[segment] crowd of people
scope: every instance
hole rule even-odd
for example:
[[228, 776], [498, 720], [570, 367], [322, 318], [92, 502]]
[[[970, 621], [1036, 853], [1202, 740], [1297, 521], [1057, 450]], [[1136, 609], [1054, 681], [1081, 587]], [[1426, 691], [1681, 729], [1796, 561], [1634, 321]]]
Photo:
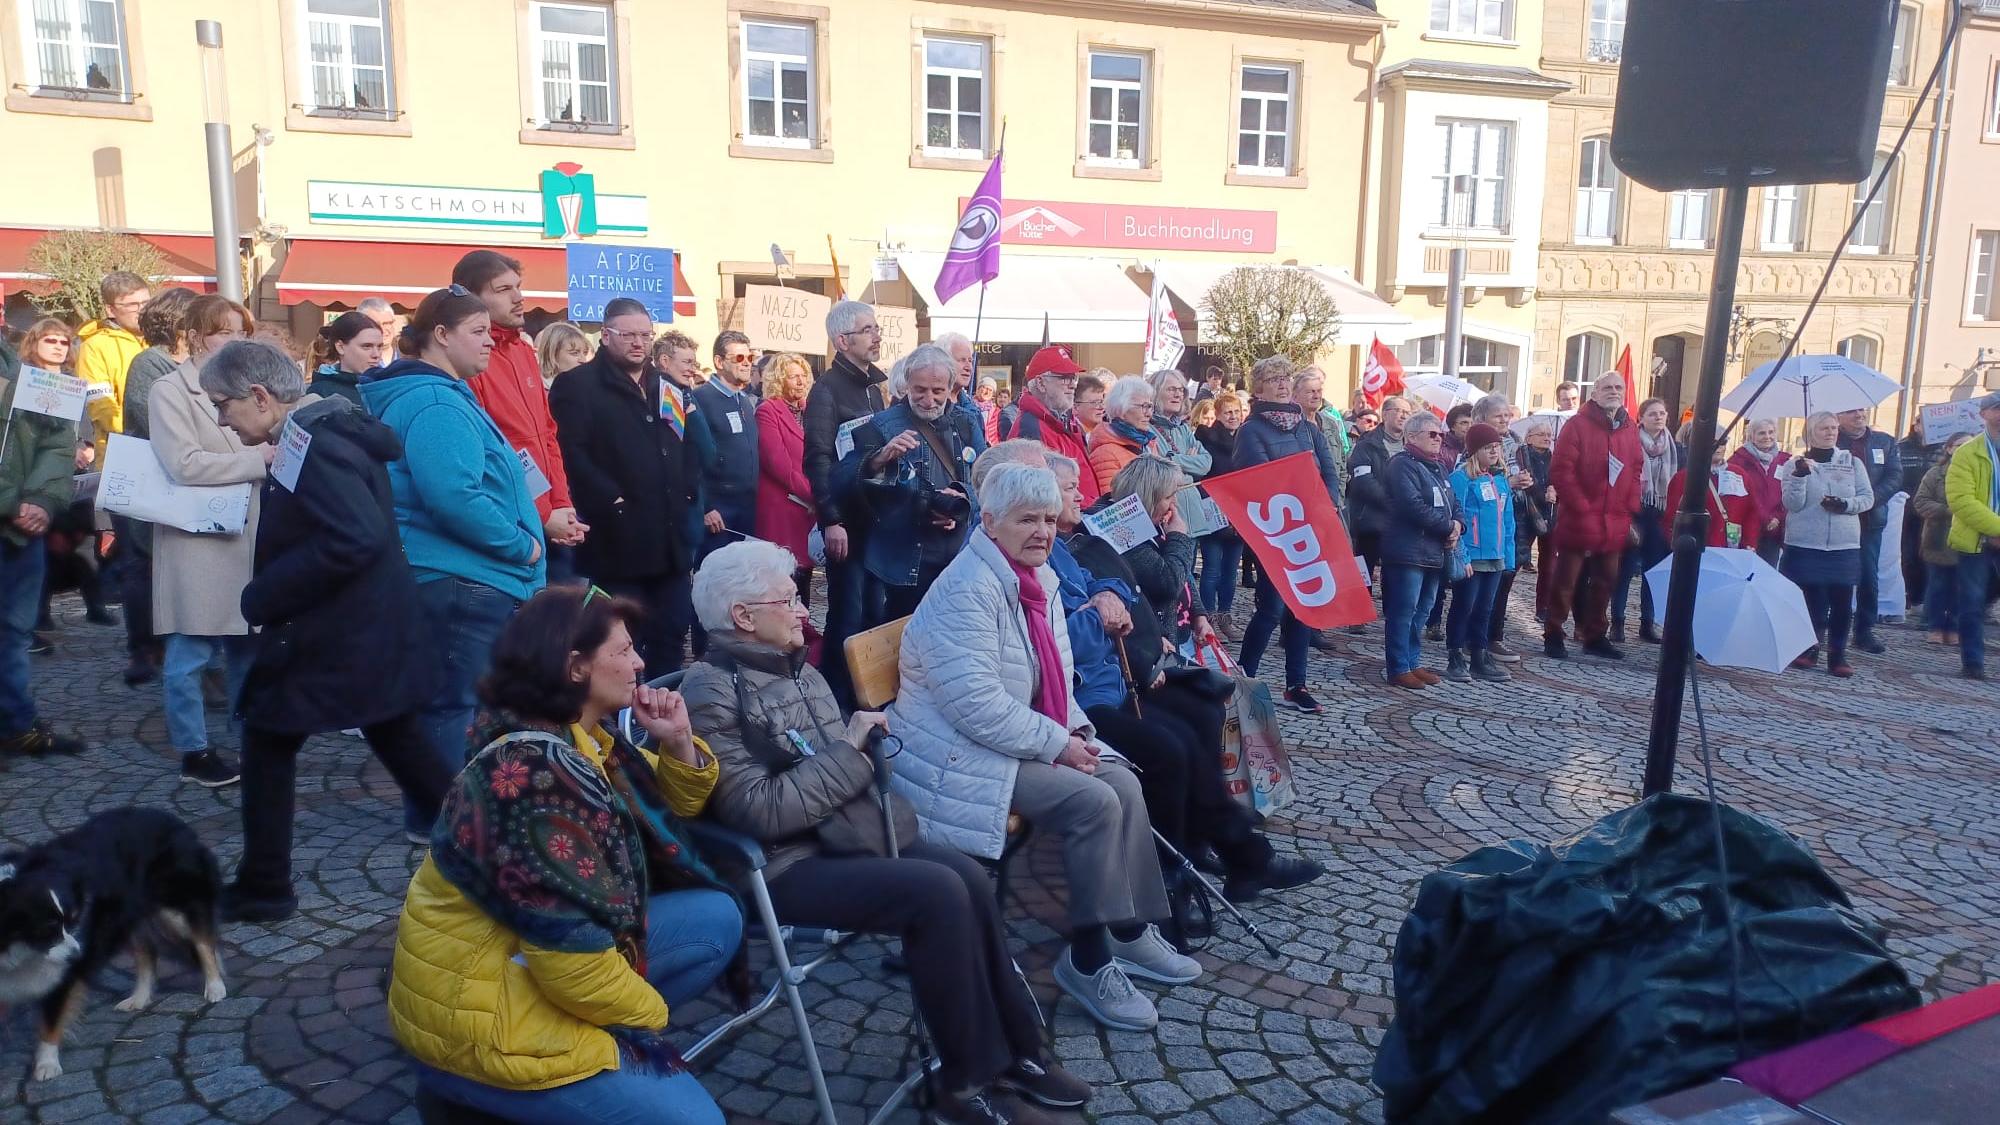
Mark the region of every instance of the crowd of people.
[[[290, 860], [296, 756], [309, 736], [347, 730], [362, 737], [402, 788], [404, 831], [428, 852], [410, 885], [395, 954], [390, 1021], [431, 1095], [505, 1118], [720, 1119], [664, 1038], [670, 1007], [713, 984], [741, 946], [740, 885], [695, 847], [687, 822], [704, 816], [762, 842], [778, 918], [901, 937], [917, 1004], [939, 1052], [939, 1115], [951, 1122], [1037, 1122], [1091, 1094], [1047, 1052], [983, 867], [1005, 849], [1014, 815], [1061, 841], [1071, 939], [1053, 969], [1057, 985], [1106, 1027], [1144, 1032], [1159, 1016], [1139, 981], [1172, 987], [1200, 977], [1189, 856], [1237, 903], [1312, 883], [1324, 870], [1273, 845], [1223, 775], [1225, 712], [1235, 682], [1213, 670], [1226, 644], [1252, 677], [1275, 637], [1283, 655], [1283, 703], [1310, 715], [1309, 652], [1336, 642], [1302, 623], [1196, 486], [1218, 475], [1307, 454], [1381, 596], [1384, 681], [1401, 689], [1513, 677], [1505, 630], [1518, 574], [1530, 573], [1546, 658], [1622, 658], [1631, 581], [1665, 556], [1680, 496], [1705, 488], [1711, 546], [1756, 549], [1804, 589], [1821, 641], [1798, 662], [1851, 676], [1851, 652], [1879, 653], [1875, 590], [1886, 496], [1913, 493], [1933, 641], [1958, 644], [1967, 676], [1984, 676], [1983, 621], [2000, 526], [2000, 393], [1980, 401], [1986, 431], [1930, 451], [1870, 430], [1865, 412], [1813, 415], [1795, 457], [1764, 419], [1695, 475], [1658, 399], [1629, 408], [1619, 378], [1597, 379], [1572, 417], [1527, 419], [1499, 394], [1440, 413], [1404, 396], [1334, 408], [1321, 369], [1269, 356], [1235, 389], [1223, 371], [1087, 372], [1061, 344], [1036, 351], [1019, 394], [975, 376], [973, 342], [947, 334], [884, 369], [873, 307], [840, 300], [826, 317], [832, 361], [758, 351], [732, 330], [702, 349], [630, 299], [608, 303], [596, 342], [567, 322], [527, 335], [519, 262], [476, 249], [405, 317], [374, 300], [326, 322], [303, 364], [231, 300], [107, 276], [103, 317], [77, 332], [50, 318], [5, 350], [0, 505], [13, 514], [0, 542], [0, 753], [45, 755], [82, 749], [38, 718], [29, 684], [37, 614], [60, 566], [90, 570], [89, 613], [108, 621], [107, 589], [124, 607], [130, 684], [156, 682], [183, 778], [210, 787], [242, 781], [243, 856], [222, 903], [229, 919], [276, 924], [297, 911]], [[250, 487], [246, 526], [233, 535], [118, 520], [100, 531], [74, 483], [118, 432], [147, 440], [169, 480], [186, 487]], [[858, 632], [905, 617], [897, 694], [884, 713], [858, 710], [843, 647]], [[82, 427], [11, 406], [20, 362], [76, 372], [90, 391]], [[1121, 552], [1090, 517], [1131, 500], [1152, 520], [1154, 536]], [[208, 708], [223, 707], [240, 733], [241, 766], [210, 744]], [[870, 742], [897, 742], [892, 793], [877, 794]], [[608, 720], [624, 710], [649, 736], [635, 747]], [[826, 592], [822, 632], [809, 620], [816, 570]], [[678, 692], [648, 686], [649, 677], [686, 667]], [[1638, 640], [1658, 639], [1643, 585]]]

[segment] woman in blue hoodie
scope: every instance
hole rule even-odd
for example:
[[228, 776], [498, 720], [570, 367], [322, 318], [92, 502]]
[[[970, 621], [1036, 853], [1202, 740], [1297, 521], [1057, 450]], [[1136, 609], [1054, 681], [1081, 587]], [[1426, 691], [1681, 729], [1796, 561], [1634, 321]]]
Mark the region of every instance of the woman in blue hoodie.
[[1482, 421], [1465, 432], [1466, 459], [1449, 478], [1466, 527], [1459, 542], [1472, 568], [1468, 575], [1453, 585], [1447, 624], [1448, 661], [1446, 679], [1467, 683], [1476, 678], [1498, 682], [1512, 678], [1489, 653], [1492, 610], [1505, 573], [1517, 566], [1512, 491], [1505, 462], [1502, 431]]
[[[475, 685], [487, 671], [492, 648], [507, 619], [545, 582], [543, 528], [521, 462], [465, 382], [483, 372], [493, 347], [487, 311], [481, 299], [455, 287], [428, 294], [397, 339], [402, 358], [360, 385], [364, 403], [400, 439], [405, 455], [388, 466], [398, 528], [418, 586], [418, 597], [446, 664], [441, 687], [422, 715], [435, 749], [455, 774], [466, 758], [466, 734], [476, 707]], [[430, 826], [421, 809], [406, 801], [404, 825], [414, 844], [428, 842]]]

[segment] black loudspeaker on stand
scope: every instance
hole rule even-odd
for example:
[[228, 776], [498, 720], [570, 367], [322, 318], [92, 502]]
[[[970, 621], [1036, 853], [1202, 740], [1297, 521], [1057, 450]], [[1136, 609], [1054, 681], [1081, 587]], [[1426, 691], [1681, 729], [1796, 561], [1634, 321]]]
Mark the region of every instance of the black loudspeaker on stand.
[[[1708, 465], [1715, 445], [1718, 406], [1750, 189], [1754, 186], [1859, 182], [1870, 174], [1877, 147], [1898, 7], [1895, 0], [1629, 0], [1611, 145], [1613, 161], [1625, 175], [1657, 191], [1720, 187], [1722, 201], [1691, 436], [1688, 464]], [[1672, 567], [1644, 783], [1645, 795], [1670, 791], [1692, 648], [1692, 619], [1707, 518], [1703, 493], [1690, 488], [1674, 524]]]

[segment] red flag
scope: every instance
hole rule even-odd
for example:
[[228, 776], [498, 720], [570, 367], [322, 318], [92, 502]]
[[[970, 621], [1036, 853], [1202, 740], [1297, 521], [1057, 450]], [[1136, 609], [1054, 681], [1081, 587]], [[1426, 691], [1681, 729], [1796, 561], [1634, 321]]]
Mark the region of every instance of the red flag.
[[1614, 369], [1622, 380], [1626, 398], [1625, 409], [1636, 418], [1639, 401], [1633, 372], [1631, 350], [1629, 344], [1623, 349]]
[[1377, 615], [1349, 538], [1326, 489], [1313, 453], [1302, 453], [1200, 482], [1233, 528], [1243, 537], [1295, 616], [1312, 629], [1372, 622]]
[[1386, 397], [1403, 395], [1406, 391], [1402, 367], [1393, 352], [1376, 337], [1372, 342], [1370, 354], [1364, 365], [1361, 383], [1365, 403], [1371, 408], [1378, 408]]

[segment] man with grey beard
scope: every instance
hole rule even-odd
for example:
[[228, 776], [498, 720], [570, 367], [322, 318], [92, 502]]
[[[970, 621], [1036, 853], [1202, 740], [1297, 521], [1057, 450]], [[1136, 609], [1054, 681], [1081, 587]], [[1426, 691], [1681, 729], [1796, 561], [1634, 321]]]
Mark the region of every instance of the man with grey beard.
[[884, 610], [878, 624], [913, 613], [930, 585], [963, 545], [977, 513], [968, 481], [971, 463], [978, 453], [975, 419], [953, 407], [954, 358], [944, 349], [927, 344], [913, 351], [901, 367], [901, 386], [891, 386], [895, 404], [875, 414], [854, 431], [854, 448], [833, 475], [842, 508], [860, 514], [868, 525], [861, 558], [866, 571], [884, 586]]

